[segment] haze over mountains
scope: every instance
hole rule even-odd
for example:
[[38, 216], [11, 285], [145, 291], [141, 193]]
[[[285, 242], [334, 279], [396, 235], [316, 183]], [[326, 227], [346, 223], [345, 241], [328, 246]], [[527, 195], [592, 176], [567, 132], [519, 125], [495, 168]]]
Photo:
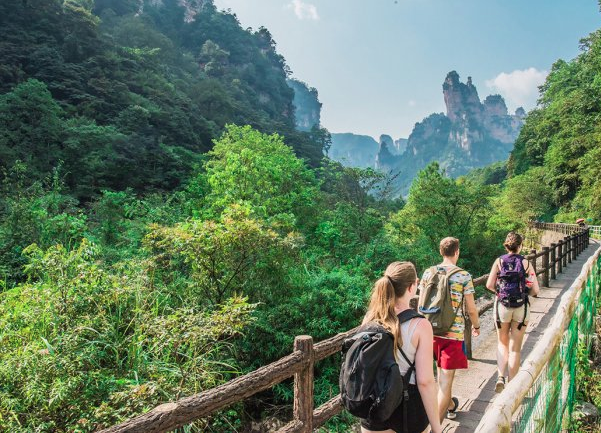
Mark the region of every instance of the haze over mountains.
[[520, 106], [514, 114], [509, 114], [504, 99], [499, 95], [489, 95], [482, 102], [470, 76], [464, 84], [455, 70], [447, 74], [442, 87], [447, 113], [434, 113], [417, 123], [408, 139], [395, 139], [385, 134], [381, 135], [378, 143], [373, 137], [346, 133], [332, 134], [332, 143], [328, 154], [331, 158], [349, 166], [371, 167], [392, 173], [400, 173], [395, 182], [400, 194], [406, 195], [413, 179], [417, 172], [433, 161], [438, 161], [447, 174], [454, 177], [462, 175], [475, 168], [486, 166], [494, 162], [507, 159], [521, 128], [526, 113]]

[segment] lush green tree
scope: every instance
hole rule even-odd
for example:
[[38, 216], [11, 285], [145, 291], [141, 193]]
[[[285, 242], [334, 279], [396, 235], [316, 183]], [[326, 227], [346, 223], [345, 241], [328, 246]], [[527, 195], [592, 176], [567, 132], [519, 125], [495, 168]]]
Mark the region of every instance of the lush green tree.
[[493, 198], [493, 206], [495, 213], [491, 219], [492, 226], [502, 231], [523, 230], [527, 228], [528, 222], [546, 217], [552, 210], [550, 205], [552, 197], [552, 191], [546, 178], [546, 170], [542, 167], [533, 167], [523, 174], [512, 177], [506, 183], [499, 196]]
[[488, 258], [482, 254], [486, 240], [488, 217], [492, 210], [490, 199], [493, 191], [488, 187], [475, 184], [468, 181], [456, 181], [446, 176], [436, 163], [432, 163], [420, 172], [413, 183], [405, 207], [392, 217], [387, 225], [387, 231], [394, 241], [401, 245], [408, 256], [415, 260], [420, 268], [439, 262], [438, 246], [441, 239], [452, 235], [461, 241], [461, 261], [468, 264], [467, 268], [472, 272], [485, 272]]
[[278, 289], [272, 282], [277, 279], [278, 275], [285, 266], [287, 259], [302, 243], [302, 239], [293, 232], [283, 237], [260, 220], [253, 217], [250, 209], [235, 205], [226, 210], [217, 221], [207, 220], [203, 221], [193, 220], [177, 224], [173, 227], [152, 226], [146, 240], [146, 245], [154, 254], [157, 265], [167, 261], [167, 265], [190, 276], [191, 293], [195, 296], [197, 304], [202, 306], [219, 304], [236, 292], [241, 292], [258, 301], [264, 301], [272, 296], [282, 296], [283, 294], [272, 293]]
[[525, 174], [531, 166], [544, 166], [545, 178], [551, 188], [551, 196], [545, 194], [541, 199], [549, 200], [545, 206], [562, 209], [556, 218], [570, 220], [576, 217], [587, 217], [598, 220], [600, 216], [595, 205], [594, 193], [596, 186], [594, 170], [589, 161], [596, 155], [601, 135], [598, 119], [601, 108], [601, 83], [598, 77], [601, 72], [601, 31], [597, 30], [581, 41], [582, 53], [571, 61], [557, 60], [541, 89], [540, 104], [538, 108], [529, 114], [517, 141], [509, 163], [509, 176]]
[[300, 217], [313, 205], [317, 190], [317, 184], [314, 173], [308, 169], [303, 161], [295, 156], [291, 148], [286, 145], [278, 134], [267, 135], [254, 130], [250, 126], [242, 127], [230, 125], [209, 154], [210, 159], [206, 162], [206, 175], [210, 190], [207, 200], [216, 215], [232, 203], [248, 204], [257, 215], [273, 219], [288, 226], [295, 223], [296, 218]]
[[13, 286], [17, 282], [24, 280], [23, 267], [27, 260], [22, 254], [26, 247], [35, 242], [43, 248], [47, 248], [55, 244], [60, 244], [69, 249], [78, 245], [80, 240], [87, 230], [87, 216], [78, 206], [77, 200], [66, 194], [60, 175], [60, 170], [55, 170], [52, 175], [44, 180], [31, 183], [28, 167], [19, 161], [6, 173], [0, 185], [0, 289]]
[[475, 183], [485, 185], [500, 185], [507, 177], [508, 172], [507, 169], [507, 161], [500, 161], [485, 167], [474, 169], [465, 176], [467, 179]]
[[49, 174], [53, 168], [57, 166], [62, 152], [62, 141], [64, 137], [62, 116], [63, 112], [58, 103], [54, 100], [43, 82], [32, 79], [17, 86], [10, 92], [0, 96], [0, 167], [8, 169], [18, 160], [24, 162], [33, 173], [34, 179], [39, 179]]

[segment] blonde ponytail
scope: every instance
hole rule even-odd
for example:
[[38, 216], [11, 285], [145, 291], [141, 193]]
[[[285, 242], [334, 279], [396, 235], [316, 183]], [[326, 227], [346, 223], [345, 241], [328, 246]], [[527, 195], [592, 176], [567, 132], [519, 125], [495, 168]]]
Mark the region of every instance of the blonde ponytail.
[[394, 337], [394, 341], [395, 347], [402, 348], [402, 341], [400, 330], [399, 321], [395, 311], [396, 300], [404, 295], [409, 287], [416, 281], [417, 275], [414, 265], [409, 262], [393, 262], [387, 268], [383, 276], [376, 281], [373, 287], [370, 303], [362, 324], [366, 324], [370, 322], [374, 322], [379, 324], [389, 331]]

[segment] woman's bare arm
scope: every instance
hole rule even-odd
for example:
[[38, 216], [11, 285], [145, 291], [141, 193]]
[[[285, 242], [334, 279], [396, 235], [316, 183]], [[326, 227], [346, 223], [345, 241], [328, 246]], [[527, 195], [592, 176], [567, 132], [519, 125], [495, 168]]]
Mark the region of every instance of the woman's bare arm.
[[493, 292], [496, 292], [496, 283], [498, 272], [498, 259], [496, 259], [493, 264], [486, 284], [487, 289]]
[[527, 275], [527, 279], [532, 282], [532, 285], [529, 292], [529, 296], [537, 296], [540, 292], [540, 288], [537, 276], [534, 268], [528, 260], [524, 258], [523, 263], [524, 269], [526, 269]]
[[441, 433], [442, 429], [439, 417], [437, 395], [437, 386], [434, 377], [432, 365], [433, 363], [433, 334], [432, 327], [429, 321], [420, 319], [415, 332], [417, 336], [417, 348], [415, 360], [416, 372], [416, 381], [430, 424], [431, 429], [433, 433]]

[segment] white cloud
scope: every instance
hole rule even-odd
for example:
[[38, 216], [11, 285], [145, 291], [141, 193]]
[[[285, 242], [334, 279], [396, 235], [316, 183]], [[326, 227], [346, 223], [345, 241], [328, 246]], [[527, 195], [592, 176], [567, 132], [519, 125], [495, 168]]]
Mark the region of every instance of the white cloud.
[[416, 105], [416, 101], [414, 100], [410, 100], [409, 99], [408, 104], [411, 107], [415, 107]]
[[486, 86], [502, 95], [505, 99], [508, 106], [514, 109], [521, 106], [527, 110], [532, 108], [536, 105], [536, 101], [538, 97], [538, 86], [543, 84], [547, 75], [548, 71], [540, 71], [533, 67], [523, 70], [515, 70], [509, 73], [502, 72], [492, 79], [485, 82]]
[[293, 0], [288, 6], [288, 8], [293, 9], [296, 16], [301, 20], [306, 19], [312, 20], [316, 21], [320, 19], [316, 8], [313, 4], [306, 3], [301, 0]]

